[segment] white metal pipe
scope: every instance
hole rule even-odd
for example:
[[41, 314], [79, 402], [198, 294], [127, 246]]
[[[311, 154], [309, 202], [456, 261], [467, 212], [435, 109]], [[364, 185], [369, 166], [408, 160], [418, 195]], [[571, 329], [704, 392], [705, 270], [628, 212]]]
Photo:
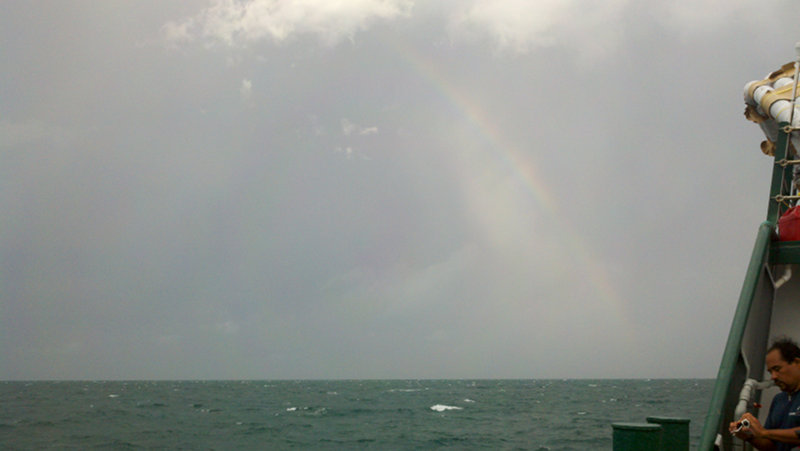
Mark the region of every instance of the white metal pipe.
[[747, 83], [744, 88], [744, 99], [745, 103], [755, 107], [757, 104], [754, 100], [750, 94], [750, 89], [752, 85], [759, 82], [758, 80], [754, 80]]
[[734, 418], [738, 419], [746, 412], [756, 390], [763, 390], [772, 386], [773, 382], [770, 380], [760, 382], [754, 379], [750, 378], [745, 381], [740, 392], [739, 401], [734, 412]]
[[786, 86], [794, 81], [792, 77], [782, 77], [774, 82], [772, 86], [776, 90], [780, 89]]
[[777, 100], [770, 105], [769, 112], [769, 116], [773, 118], [777, 123], [786, 122], [791, 123], [792, 117], [793, 104], [786, 100]]
[[773, 86], [766, 85], [762, 85], [755, 89], [753, 94], [753, 98], [756, 103], [760, 105], [763, 98], [765, 94], [774, 90]]
[[[769, 74], [762, 80], [748, 82], [744, 88], [744, 102], [755, 110], [758, 114], [768, 118], [760, 122], [756, 121], [764, 134], [769, 141], [776, 143], [780, 132], [778, 124], [787, 123], [791, 125], [792, 130], [800, 129], [800, 105], [796, 100], [797, 95], [800, 84], [800, 41], [795, 46], [797, 57], [792, 71], [791, 66], [785, 65], [780, 69], [781, 73], [777, 79], [771, 80]], [[800, 133], [789, 132], [789, 140], [796, 149], [800, 149]], [[790, 99], [785, 99], [787, 92], [791, 83], [792, 94]], [[768, 95], [778, 89], [783, 93], [779, 96]], [[774, 100], [779, 97], [784, 97], [784, 99]], [[793, 76], [788, 76], [793, 72]]]
[[783, 276], [779, 279], [774, 282], [774, 288], [777, 289], [790, 280], [792, 276], [792, 273], [791, 266], [787, 266]]

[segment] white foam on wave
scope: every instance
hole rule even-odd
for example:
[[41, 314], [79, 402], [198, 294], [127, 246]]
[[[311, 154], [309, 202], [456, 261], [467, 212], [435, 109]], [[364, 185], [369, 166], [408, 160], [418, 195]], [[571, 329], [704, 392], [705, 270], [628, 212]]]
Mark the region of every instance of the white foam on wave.
[[435, 411], [440, 412], [451, 410], [463, 410], [463, 408], [461, 407], [444, 405], [440, 404], [436, 404], [438, 405], [431, 406], [430, 409]]
[[475, 401], [471, 399], [467, 398], [466, 399], [465, 397], [464, 402], [470, 403], [474, 403]]

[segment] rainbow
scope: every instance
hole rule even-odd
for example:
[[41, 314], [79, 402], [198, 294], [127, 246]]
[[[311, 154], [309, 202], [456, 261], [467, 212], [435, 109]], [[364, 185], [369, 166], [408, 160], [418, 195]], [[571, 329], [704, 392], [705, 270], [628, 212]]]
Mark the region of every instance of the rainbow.
[[520, 182], [528, 196], [551, 220], [555, 221], [561, 233], [561, 246], [566, 249], [568, 255], [575, 260], [576, 277], [587, 278], [604, 308], [617, 314], [619, 320], [630, 325], [626, 304], [611, 281], [604, 264], [591, 249], [586, 240], [562, 212], [557, 198], [538, 173], [538, 165], [530, 152], [526, 152], [516, 143], [506, 138], [506, 134], [494, 119], [486, 114], [479, 104], [475, 102], [468, 92], [460, 89], [445, 76], [436, 62], [421, 54], [410, 45], [394, 39], [391, 45], [421, 78], [425, 80], [449, 102], [490, 144], [484, 148], [499, 165]]

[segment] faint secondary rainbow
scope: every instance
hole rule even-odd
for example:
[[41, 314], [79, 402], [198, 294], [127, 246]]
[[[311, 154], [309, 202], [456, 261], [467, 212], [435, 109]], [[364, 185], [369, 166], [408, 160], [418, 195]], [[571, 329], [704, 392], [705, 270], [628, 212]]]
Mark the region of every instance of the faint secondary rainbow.
[[517, 144], [508, 139], [496, 122], [483, 111], [464, 90], [460, 90], [443, 75], [435, 62], [425, 57], [408, 45], [396, 41], [391, 44], [415, 72], [432, 84], [492, 145], [486, 150], [503, 166], [512, 174], [520, 180], [526, 191], [542, 209], [556, 221], [563, 233], [562, 243], [586, 270], [590, 281], [600, 299], [617, 313], [621, 319], [628, 323], [625, 305], [614, 286], [610, 281], [603, 264], [590, 249], [583, 237], [560, 210], [557, 199], [537, 171], [537, 166], [532, 157], [521, 150]]

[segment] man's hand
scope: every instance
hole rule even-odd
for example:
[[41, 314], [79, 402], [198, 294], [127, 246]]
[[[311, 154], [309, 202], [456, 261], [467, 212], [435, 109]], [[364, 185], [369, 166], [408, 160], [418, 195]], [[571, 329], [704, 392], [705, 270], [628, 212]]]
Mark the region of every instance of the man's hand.
[[[745, 413], [738, 421], [729, 424], [729, 431], [737, 438], [750, 442], [756, 449], [763, 450], [772, 450], [775, 446], [775, 440], [784, 441], [777, 437], [769, 437], [769, 432], [776, 432], [775, 430], [769, 431], [763, 427], [756, 417], [749, 413]], [[793, 430], [786, 430], [791, 432]]]
[[745, 413], [738, 421], [729, 424], [729, 431], [736, 437], [743, 440], [749, 440], [755, 438], [762, 438], [765, 430], [756, 417], [749, 413]]

